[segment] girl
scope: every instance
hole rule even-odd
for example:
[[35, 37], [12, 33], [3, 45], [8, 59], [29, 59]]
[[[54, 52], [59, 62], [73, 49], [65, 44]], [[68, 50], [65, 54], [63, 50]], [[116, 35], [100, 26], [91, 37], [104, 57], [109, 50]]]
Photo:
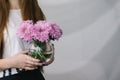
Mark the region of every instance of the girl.
[[[45, 80], [42, 74], [41, 73], [42, 69], [41, 70], [41, 71], [37, 68], [38, 66], [42, 68], [42, 66], [44, 65], [48, 65], [52, 63], [54, 59], [54, 57], [53, 55], [49, 62], [41, 63], [40, 64], [40, 60], [32, 58], [26, 54], [30, 51], [27, 50], [29, 46], [29, 45], [24, 42], [17, 37], [17, 30], [20, 25], [20, 23], [24, 20], [33, 20], [34, 22], [34, 23], [39, 20], [45, 20], [45, 17], [43, 13], [38, 4], [37, 0], [0, 0], [0, 80]], [[51, 44], [52, 48], [53, 53], [54, 51], [53, 46]], [[47, 46], [46, 49], [48, 49]]]

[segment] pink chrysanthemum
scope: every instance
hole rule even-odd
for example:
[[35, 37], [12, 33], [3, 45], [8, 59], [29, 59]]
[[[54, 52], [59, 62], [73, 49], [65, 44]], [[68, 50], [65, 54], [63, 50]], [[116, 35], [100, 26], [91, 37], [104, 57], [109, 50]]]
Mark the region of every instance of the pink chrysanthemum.
[[49, 39], [49, 32], [51, 29], [51, 28], [47, 23], [46, 25], [46, 21], [38, 21], [34, 26], [32, 29], [32, 35], [34, 40], [37, 40], [43, 42], [47, 42]]
[[30, 20], [25, 21], [23, 22], [18, 30], [18, 36], [24, 40], [29, 42], [32, 41], [31, 31], [31, 27], [33, 27], [33, 22]]
[[31, 42], [33, 40], [43, 42], [48, 42], [48, 41], [57, 39], [57, 40], [61, 37], [62, 33], [62, 31], [59, 26], [55, 23], [44, 21], [40, 21], [42, 20], [36, 22], [33, 26], [33, 24], [32, 20], [28, 20], [23, 22], [18, 30], [18, 36], [26, 41]]
[[57, 40], [61, 37], [62, 33], [62, 31], [59, 26], [55, 23], [48, 23], [51, 24], [50, 37], [53, 39], [57, 39]]

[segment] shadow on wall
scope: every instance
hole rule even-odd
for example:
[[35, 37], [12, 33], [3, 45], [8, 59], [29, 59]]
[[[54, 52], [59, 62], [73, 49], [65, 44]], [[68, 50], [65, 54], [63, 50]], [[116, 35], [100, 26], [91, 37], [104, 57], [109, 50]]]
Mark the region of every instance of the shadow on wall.
[[[75, 32], [82, 30], [89, 26], [91, 24], [92, 24], [104, 14], [110, 10], [111, 8], [111, 6], [104, 0], [70, 0], [72, 1], [65, 0], [68, 1], [62, 4], [61, 3], [65, 1], [63, 0], [57, 1], [57, 2], [55, 5], [54, 0], [46, 1], [40, 0], [41, 2], [40, 1], [40, 6], [42, 6], [44, 12], [48, 20], [57, 22], [58, 23], [59, 23], [64, 31], [62, 32], [64, 32], [64, 36], [72, 34]], [[53, 1], [53, 3], [51, 2]], [[58, 4], [59, 2], [60, 4]], [[56, 5], [57, 3], [58, 5]], [[49, 2], [51, 3], [48, 3]]]
[[116, 5], [116, 3], [120, 0], [105, 0], [107, 4], [108, 3], [111, 7], [112, 6]]

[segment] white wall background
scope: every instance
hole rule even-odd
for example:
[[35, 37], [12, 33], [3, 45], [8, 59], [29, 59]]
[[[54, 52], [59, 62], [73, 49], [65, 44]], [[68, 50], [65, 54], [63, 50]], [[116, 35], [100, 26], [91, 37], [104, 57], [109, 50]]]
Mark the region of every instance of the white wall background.
[[39, 0], [40, 5], [44, 12], [48, 20], [48, 21], [52, 21], [56, 22], [60, 25], [63, 30], [64, 34], [62, 38], [57, 42], [55, 42], [55, 46], [56, 50], [55, 59], [54, 63], [45, 68], [45, 74], [46, 80], [120, 80], [120, 29], [119, 25], [120, 21], [120, 0]]

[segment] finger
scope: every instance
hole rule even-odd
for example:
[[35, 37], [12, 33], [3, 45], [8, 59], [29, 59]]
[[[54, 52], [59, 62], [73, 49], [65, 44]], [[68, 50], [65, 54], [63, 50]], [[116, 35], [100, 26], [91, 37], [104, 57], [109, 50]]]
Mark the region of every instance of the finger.
[[28, 70], [34, 70], [36, 68], [30, 67], [26, 67], [23, 69]]
[[33, 63], [37, 63], [41, 61], [39, 59], [31, 58], [30, 57], [30, 61], [35, 62]]
[[54, 57], [52, 58], [48, 61], [47, 62], [43, 62], [43, 64], [41, 65], [46, 66], [50, 64], [54, 61]]
[[39, 67], [34, 65], [29, 64], [26, 64], [26, 67], [35, 68]]
[[25, 50], [25, 51], [20, 52], [23, 54], [28, 54], [29, 50]]
[[29, 56], [27, 56], [27, 60], [29, 61], [36, 62], [40, 62], [40, 60], [38, 59], [33, 58]]
[[27, 61], [26, 63], [27, 65], [36, 66], [41, 66], [42, 64], [38, 62]]

